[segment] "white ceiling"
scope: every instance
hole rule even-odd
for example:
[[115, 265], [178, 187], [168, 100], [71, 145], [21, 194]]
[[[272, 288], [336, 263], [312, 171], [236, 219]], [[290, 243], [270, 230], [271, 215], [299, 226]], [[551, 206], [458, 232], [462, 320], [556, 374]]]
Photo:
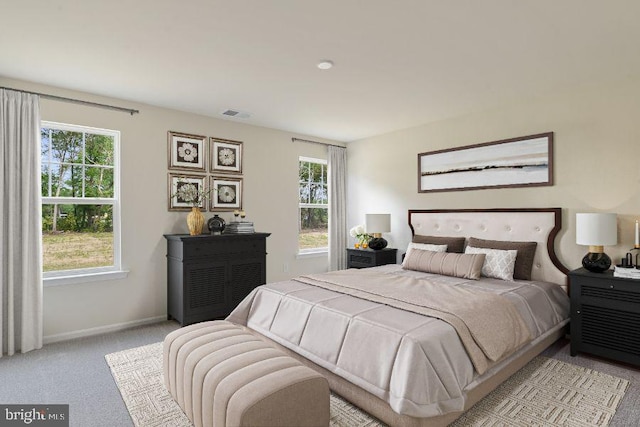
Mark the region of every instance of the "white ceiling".
[[[181, 0], [0, 0], [0, 75], [221, 118], [220, 113], [229, 108], [251, 113], [251, 118], [235, 120], [344, 142], [489, 108], [519, 99], [640, 75], [640, 1], [628, 0]], [[335, 61], [334, 69], [322, 71], [315, 67], [322, 58]]]

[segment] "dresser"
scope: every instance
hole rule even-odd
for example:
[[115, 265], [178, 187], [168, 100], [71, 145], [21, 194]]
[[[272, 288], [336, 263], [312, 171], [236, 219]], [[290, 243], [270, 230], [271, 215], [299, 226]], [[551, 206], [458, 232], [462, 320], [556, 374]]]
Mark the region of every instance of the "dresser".
[[198, 322], [226, 317], [238, 304], [246, 296], [257, 286], [266, 283], [266, 239], [270, 233], [250, 233], [252, 234], [206, 235], [193, 236], [181, 234], [164, 235], [167, 242], [167, 311], [168, 319], [175, 319], [183, 326]]
[[355, 249], [347, 248], [347, 268], [362, 268], [373, 267], [388, 264], [395, 264], [397, 256], [397, 249], [393, 248], [385, 248], [380, 250], [364, 249]]
[[572, 356], [582, 352], [640, 366], [640, 280], [614, 277], [611, 270], [601, 273], [593, 273], [583, 268], [569, 272], [571, 300], [571, 337], [570, 352]]

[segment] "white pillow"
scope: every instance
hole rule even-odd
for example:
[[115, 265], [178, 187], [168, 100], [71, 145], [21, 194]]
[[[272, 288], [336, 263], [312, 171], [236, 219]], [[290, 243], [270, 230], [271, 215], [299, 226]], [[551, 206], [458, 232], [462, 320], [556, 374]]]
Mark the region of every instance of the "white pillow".
[[440, 252], [446, 252], [448, 245], [444, 244], [444, 245], [429, 244], [423, 243], [418, 243], [410, 242], [408, 246], [407, 253], [410, 249], [429, 250], [427, 251]]
[[465, 249], [465, 253], [472, 254], [484, 253], [486, 255], [482, 270], [482, 274], [483, 276], [495, 278], [508, 281], [513, 281], [513, 276], [517, 254], [517, 250], [505, 250], [482, 248], [467, 246]]
[[405, 262], [408, 258], [412, 250], [417, 249], [415, 250], [420, 250], [436, 252], [446, 252], [448, 245], [440, 245], [432, 244], [418, 243], [410, 242], [407, 249], [405, 256], [402, 263], [403, 267], [406, 267]]

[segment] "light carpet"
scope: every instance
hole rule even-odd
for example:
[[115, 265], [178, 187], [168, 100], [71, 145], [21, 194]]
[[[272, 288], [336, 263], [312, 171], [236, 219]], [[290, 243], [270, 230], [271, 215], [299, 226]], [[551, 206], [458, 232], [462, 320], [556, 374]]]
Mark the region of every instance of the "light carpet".
[[[464, 414], [452, 426], [563, 426], [608, 426], [630, 382], [626, 380], [556, 360], [539, 356]], [[193, 425], [172, 398], [164, 386], [162, 374], [162, 342], [105, 355], [105, 358], [133, 421], [136, 427], [163, 427], [167, 426], [186, 427]], [[331, 427], [380, 427], [384, 424], [339, 397], [331, 394]]]

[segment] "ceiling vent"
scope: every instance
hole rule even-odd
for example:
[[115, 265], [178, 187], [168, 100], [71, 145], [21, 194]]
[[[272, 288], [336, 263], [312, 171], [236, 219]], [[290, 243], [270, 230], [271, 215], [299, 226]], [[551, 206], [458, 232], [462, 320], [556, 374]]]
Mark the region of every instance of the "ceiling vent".
[[228, 109], [221, 112], [221, 115], [228, 117], [239, 118], [245, 119], [250, 117], [250, 114], [245, 112], [240, 111], [231, 109]]

